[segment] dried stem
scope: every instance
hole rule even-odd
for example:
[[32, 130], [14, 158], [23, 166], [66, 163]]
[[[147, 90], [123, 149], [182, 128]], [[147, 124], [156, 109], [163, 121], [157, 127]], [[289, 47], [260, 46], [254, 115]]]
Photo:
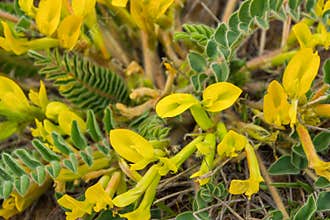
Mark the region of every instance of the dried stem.
[[256, 152], [256, 156], [257, 156], [261, 172], [265, 180], [267, 186], [276, 205], [278, 209], [282, 212], [284, 219], [289, 219], [289, 216], [281, 199], [281, 197], [278, 192], [276, 188], [273, 186], [272, 185], [272, 180], [263, 162], [263, 161], [258, 152]]
[[287, 20], [283, 23], [282, 35], [281, 46], [282, 49], [286, 47], [284, 46], [286, 46], [290, 31], [291, 21], [291, 16], [288, 16]]
[[238, 0], [228, 0], [226, 6], [222, 17], [222, 21], [226, 23], [228, 22], [229, 18], [235, 9], [237, 1]]
[[156, 45], [150, 45], [150, 39], [147, 32], [141, 31], [141, 35], [143, 52], [144, 66], [145, 70], [145, 74], [147, 77], [149, 79], [156, 84], [158, 88], [163, 89], [165, 84], [165, 80], [160, 70], [160, 63], [159, 56], [156, 51]]

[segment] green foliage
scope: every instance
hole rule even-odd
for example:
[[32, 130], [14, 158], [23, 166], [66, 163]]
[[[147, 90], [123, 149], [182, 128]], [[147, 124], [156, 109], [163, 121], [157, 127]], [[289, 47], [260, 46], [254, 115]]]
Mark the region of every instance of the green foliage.
[[[71, 145], [59, 134], [55, 131], [51, 134], [54, 148], [50, 148], [49, 144], [45, 143], [38, 139], [34, 139], [31, 144], [35, 148], [32, 152], [24, 148], [14, 150], [11, 154], [7, 153], [2, 153], [1, 157], [3, 162], [0, 165], [0, 193], [1, 198], [7, 198], [14, 189], [22, 196], [26, 193], [32, 181], [42, 186], [48, 175], [55, 180], [59, 175], [61, 170], [66, 168], [72, 172], [72, 174], [77, 174], [79, 165], [85, 164], [89, 167], [93, 166], [94, 160], [93, 152], [98, 151], [102, 152], [104, 156], [108, 156], [110, 148], [106, 136], [103, 135], [100, 128], [96, 122], [94, 111], [88, 111], [87, 118], [87, 133], [91, 139], [95, 141], [96, 148], [92, 148], [92, 144], [88, 144], [86, 134], [83, 134], [75, 120], [72, 123], [71, 137], [73, 145]], [[74, 147], [74, 152], [72, 147]], [[108, 119], [103, 120], [107, 121]]]
[[[202, 53], [197, 51], [189, 53], [188, 58], [189, 64], [192, 70], [197, 73], [191, 77], [191, 81], [194, 86], [196, 92], [200, 92], [200, 88], [204, 87], [206, 83], [220, 82], [228, 80], [230, 74], [235, 74], [236, 70], [230, 69], [231, 63], [236, 57], [236, 51], [243, 42], [246, 37], [252, 34], [257, 28], [268, 29], [270, 18], [274, 15], [279, 19], [284, 20], [288, 13], [298, 16], [300, 13], [300, 6], [303, 1], [291, 1], [289, 12], [284, 9], [283, 0], [248, 0], [243, 2], [240, 6], [230, 17], [228, 23], [220, 23], [215, 30], [209, 29], [209, 30], [203, 25], [190, 25], [187, 24], [183, 27], [186, 32], [176, 33], [175, 40], [188, 39], [202, 47]], [[206, 73], [210, 70], [214, 74], [211, 78]]]
[[170, 131], [170, 128], [166, 126], [165, 121], [165, 120], [159, 117], [155, 114], [151, 114], [148, 112], [145, 113], [133, 121], [129, 126], [130, 127], [137, 131], [138, 133], [144, 137], [149, 140], [160, 140], [165, 139], [168, 135]]
[[296, 167], [292, 165], [290, 156], [284, 156], [286, 155], [282, 156], [271, 165], [268, 170], [271, 175], [278, 175], [295, 174], [299, 174], [300, 172], [300, 170], [296, 168]]
[[111, 103], [121, 102], [124, 103], [128, 103], [129, 99], [128, 94], [128, 89], [123, 79], [118, 75], [112, 72], [111, 71], [75, 54], [72, 57], [68, 52], [62, 57], [56, 49], [54, 53], [48, 53], [47, 55], [43, 55], [34, 51], [29, 51], [29, 56], [35, 60], [35, 65], [42, 67], [39, 72], [41, 75], [45, 75], [48, 79], [53, 80], [55, 85], [59, 86], [60, 93], [78, 107], [82, 109], [91, 109], [96, 112], [100, 112]]
[[310, 195], [308, 198], [307, 202], [299, 209], [293, 218], [293, 220], [299, 220], [304, 219], [309, 220], [313, 218], [314, 214], [317, 209], [316, 203], [314, 198], [313, 195]]

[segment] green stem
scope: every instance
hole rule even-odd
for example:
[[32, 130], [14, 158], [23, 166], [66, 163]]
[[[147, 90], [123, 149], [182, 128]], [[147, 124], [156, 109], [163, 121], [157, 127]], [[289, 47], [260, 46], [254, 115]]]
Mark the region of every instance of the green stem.
[[192, 115], [197, 124], [204, 130], [206, 130], [214, 126], [213, 122], [212, 121], [209, 117], [204, 109], [199, 105], [195, 105], [190, 108], [190, 110]]

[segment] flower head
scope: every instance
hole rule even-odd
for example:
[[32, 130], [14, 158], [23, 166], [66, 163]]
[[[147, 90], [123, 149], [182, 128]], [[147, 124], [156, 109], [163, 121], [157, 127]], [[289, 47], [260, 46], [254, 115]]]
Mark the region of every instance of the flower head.
[[244, 193], [250, 199], [252, 195], [258, 192], [259, 190], [259, 186], [260, 182], [263, 182], [263, 179], [260, 173], [257, 157], [256, 156], [253, 148], [250, 144], [246, 144], [245, 149], [247, 159], [249, 168], [250, 177], [246, 180], [232, 180], [230, 184], [229, 192], [232, 194], [242, 194]]
[[134, 170], [138, 170], [142, 169], [146, 166], [151, 162], [155, 160], [154, 151], [153, 147], [148, 141], [138, 134], [130, 130], [126, 129], [115, 129], [110, 131], [110, 142], [115, 151], [122, 157], [127, 160], [134, 163], [130, 168]]
[[274, 80], [269, 85], [267, 90], [267, 94], [264, 97], [264, 102], [263, 106], [264, 114], [265, 121], [270, 124], [274, 124], [278, 126], [289, 124], [290, 120], [289, 113], [290, 104], [287, 100], [288, 97], [280, 83]]
[[247, 140], [245, 136], [241, 135], [236, 132], [232, 130], [230, 130], [224, 137], [222, 141], [218, 144], [217, 149], [218, 153], [220, 156], [221, 157], [236, 157], [240, 151], [243, 150], [247, 143]]

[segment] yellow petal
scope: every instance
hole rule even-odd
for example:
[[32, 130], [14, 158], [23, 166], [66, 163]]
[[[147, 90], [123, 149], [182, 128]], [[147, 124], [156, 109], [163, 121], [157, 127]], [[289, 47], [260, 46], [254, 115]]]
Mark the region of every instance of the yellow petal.
[[242, 92], [242, 90], [238, 87], [230, 83], [226, 82], [221, 82], [210, 85], [206, 88], [203, 93], [203, 104], [207, 111], [212, 112], [218, 112], [228, 108], [236, 101]]
[[99, 212], [104, 209], [106, 209], [108, 205], [112, 208], [113, 204], [112, 205], [112, 200], [105, 190], [100, 182], [97, 183], [87, 189], [85, 193], [85, 198], [86, 196], [85, 202], [87, 202], [91, 204], [95, 204], [94, 209], [95, 212]]
[[124, 193], [117, 196], [113, 199], [113, 204], [114, 204], [118, 207], [125, 207], [131, 204], [137, 200], [138, 198], [142, 196], [142, 195], [150, 185], [151, 184], [152, 184], [155, 179], [159, 179], [160, 177], [159, 172], [159, 168], [155, 165], [149, 168], [149, 169], [138, 183], [137, 183], [135, 187], [131, 189]]
[[77, 121], [79, 127], [82, 132], [85, 132], [86, 130], [86, 124], [83, 119], [73, 112], [69, 110], [65, 110], [60, 112], [58, 118], [58, 122], [60, 127], [64, 132], [66, 134], [71, 135], [72, 122], [75, 120], [76, 121]]
[[19, 0], [18, 3], [20, 7], [22, 10], [23, 11], [28, 15], [32, 17], [35, 17], [36, 12], [36, 8], [34, 6], [34, 0]]
[[63, 103], [59, 102], [51, 102], [47, 105], [46, 110], [46, 116], [47, 118], [52, 120], [56, 122], [58, 122], [58, 115], [59, 115], [61, 111], [69, 110], [68, 106]]
[[157, 19], [165, 13], [172, 4], [173, 4], [174, 0], [160, 0], [156, 1], [150, 1], [148, 2], [150, 3], [146, 4], [148, 8], [148, 13], [149, 11], [150, 15], [151, 18], [156, 20]]
[[173, 94], [165, 97], [158, 102], [156, 106], [156, 111], [159, 116], [163, 118], [168, 117], [174, 117], [182, 113], [191, 107], [191, 106], [199, 104], [199, 102], [193, 95], [181, 93], [176, 93], [178, 94]]
[[267, 93], [264, 97], [264, 102], [263, 106], [264, 116], [265, 121], [270, 124], [274, 124], [278, 126], [285, 125], [289, 123], [290, 121], [289, 115], [288, 110], [289, 112], [290, 105], [287, 100], [287, 95], [284, 90], [282, 86], [275, 80], [273, 80], [269, 85], [267, 91]]
[[126, 7], [128, 0], [112, 0], [111, 3], [113, 6], [122, 7]]
[[25, 39], [16, 39], [13, 34], [7, 23], [2, 21], [1, 23], [2, 23], [4, 34], [5, 38], [1, 40], [0, 45], [1, 47], [7, 51], [12, 51], [17, 55], [19, 55], [25, 53], [29, 48], [24, 44], [28, 41]]
[[70, 196], [66, 194], [60, 198], [60, 199], [56, 201], [63, 207], [72, 211], [70, 212], [66, 212], [67, 218], [65, 219], [75, 220], [79, 218], [84, 216], [86, 214], [91, 214], [92, 212], [92, 208], [93, 204], [90, 204], [84, 201], [79, 201]]
[[110, 131], [110, 141], [111, 145], [119, 155], [129, 161], [134, 163], [138, 163], [140, 161], [145, 159], [149, 160], [153, 159], [154, 156], [153, 147], [148, 141], [138, 134], [130, 130], [126, 129], [115, 129]]
[[296, 37], [299, 43], [301, 48], [311, 47], [312, 48], [314, 47], [313, 43], [313, 39], [312, 34], [308, 26], [305, 22], [302, 21], [294, 25], [292, 29], [295, 34]]
[[222, 157], [236, 157], [240, 151], [244, 149], [244, 148], [247, 144], [247, 140], [245, 136], [239, 134], [232, 130], [230, 130], [224, 137], [222, 141], [218, 144], [217, 148], [218, 154]]
[[85, 16], [93, 12], [95, 7], [96, 1], [97, 0], [72, 0], [72, 8], [75, 15], [84, 17]]
[[229, 192], [232, 194], [243, 194], [247, 195], [250, 200], [251, 196], [259, 191], [259, 185], [263, 180], [262, 176], [261, 176], [259, 168], [258, 161], [253, 148], [250, 144], [247, 144], [245, 148], [248, 164], [250, 176], [247, 180], [232, 180], [230, 185]]
[[80, 35], [80, 29], [82, 24], [83, 18], [82, 16], [70, 15], [69, 15], [62, 20], [57, 31], [57, 36], [59, 40], [60, 46], [64, 48], [68, 48], [69, 50], [73, 49], [77, 42]]
[[46, 89], [44, 84], [41, 80], [40, 83], [40, 88], [38, 93], [34, 91], [31, 89], [29, 93], [29, 98], [33, 104], [34, 104], [42, 108], [43, 112], [45, 112], [48, 104], [48, 99]]
[[62, 6], [62, 0], [41, 0], [38, 7], [36, 15], [36, 23], [38, 28], [41, 33], [50, 36], [55, 32], [60, 21], [61, 12]]
[[310, 89], [312, 82], [317, 75], [320, 63], [320, 58], [316, 51], [314, 54], [312, 48], [303, 48], [294, 55], [294, 56], [290, 61], [288, 65], [285, 70], [283, 77], [283, 86], [288, 95], [292, 98], [300, 98], [305, 95], [306, 92]]
[[15, 82], [8, 78], [1, 76], [0, 77], [0, 114], [4, 116], [9, 120], [16, 121], [26, 121], [33, 117], [33, 110], [28, 101], [25, 95], [21, 89]]

